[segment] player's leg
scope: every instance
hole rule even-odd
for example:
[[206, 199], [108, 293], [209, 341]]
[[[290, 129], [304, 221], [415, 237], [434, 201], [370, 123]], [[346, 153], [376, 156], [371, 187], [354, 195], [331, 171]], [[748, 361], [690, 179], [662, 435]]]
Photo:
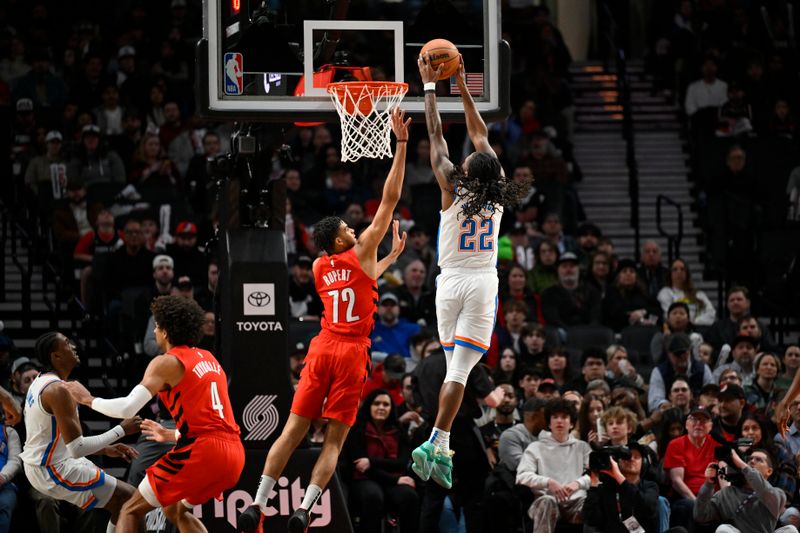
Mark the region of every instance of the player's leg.
[[288, 526], [290, 533], [302, 533], [306, 531], [309, 525], [309, 512], [329, 482], [338, 464], [338, 459], [350, 428], [350, 426], [338, 420], [330, 418], [328, 423], [324, 442], [319, 456], [312, 471], [310, 482], [300, 506], [289, 519]]
[[[140, 489], [136, 489], [131, 497], [122, 505], [117, 522], [116, 533], [138, 533], [142, 522], [146, 514], [159, 506], [154, 505], [145, 498], [141, 491], [142, 484], [149, 483], [146, 476], [140, 485]], [[153, 493], [152, 499], [156, 499]]]
[[177, 527], [180, 533], [206, 533], [207, 530], [202, 523], [192, 512], [192, 508], [187, 506], [184, 502], [178, 502], [168, 506], [163, 509], [166, 517], [171, 522]]
[[132, 485], [120, 480], [116, 480], [116, 485], [110, 498], [102, 507], [111, 513], [111, 518], [109, 522], [109, 531], [116, 531], [113, 527], [114, 525], [118, 525], [120, 511], [123, 506], [134, 494], [136, 490]]

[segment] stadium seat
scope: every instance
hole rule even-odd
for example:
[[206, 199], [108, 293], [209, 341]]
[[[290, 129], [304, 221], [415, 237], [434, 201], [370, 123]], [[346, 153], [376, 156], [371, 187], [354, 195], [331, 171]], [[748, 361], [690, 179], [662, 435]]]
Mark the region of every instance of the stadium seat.
[[638, 355], [638, 363], [645, 366], [652, 365], [653, 359], [650, 350], [650, 344], [653, 337], [659, 330], [656, 326], [638, 326], [625, 327], [621, 333], [621, 341], [622, 345], [629, 350], [635, 351]]
[[611, 329], [604, 326], [594, 325], [589, 325], [585, 326], [574, 326], [566, 329], [567, 335], [566, 347], [581, 350], [592, 347], [604, 349], [614, 342], [614, 333]]

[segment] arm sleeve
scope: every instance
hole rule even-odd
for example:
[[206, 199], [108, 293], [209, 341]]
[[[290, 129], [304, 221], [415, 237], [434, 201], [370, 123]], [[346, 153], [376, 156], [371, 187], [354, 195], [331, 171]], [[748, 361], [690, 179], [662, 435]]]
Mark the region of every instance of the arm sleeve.
[[119, 424], [110, 430], [100, 435], [87, 437], [80, 436], [65, 445], [67, 450], [72, 458], [78, 458], [93, 454], [123, 437], [125, 433], [121, 426]]
[[133, 416], [146, 405], [153, 395], [147, 388], [139, 384], [130, 392], [128, 396], [112, 399], [95, 398], [92, 402], [92, 409], [111, 418], [128, 418]]
[[9, 427], [7, 429], [7, 436], [9, 451], [7, 462], [0, 471], [0, 473], [7, 481], [11, 481], [19, 471], [21, 467], [21, 462], [20, 455], [22, 448], [20, 438], [17, 432], [13, 428]]

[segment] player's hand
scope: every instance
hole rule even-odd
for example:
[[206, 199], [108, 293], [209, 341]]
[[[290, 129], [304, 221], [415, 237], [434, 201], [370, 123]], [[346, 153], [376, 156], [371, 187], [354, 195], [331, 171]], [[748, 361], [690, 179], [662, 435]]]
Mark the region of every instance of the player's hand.
[[484, 401], [488, 407], [493, 408], [497, 407], [503, 400], [505, 396], [505, 391], [502, 386], [497, 386], [490, 394], [484, 397]]
[[22, 415], [20, 406], [10, 393], [2, 396], [2, 404], [5, 417], [4, 425], [14, 426], [22, 420]]
[[414, 479], [408, 476], [400, 476], [397, 481], [398, 486], [399, 485], [406, 485], [415, 488], [416, 486]]
[[175, 442], [175, 430], [171, 430], [152, 420], [146, 419], [141, 421], [141, 431], [143, 436], [148, 440], [165, 443]]
[[400, 237], [399, 232], [399, 220], [394, 220], [392, 224], [392, 248], [389, 255], [395, 259], [400, 256], [404, 249], [407, 237], [407, 233], [403, 230], [402, 237]]
[[63, 384], [73, 398], [77, 403], [91, 407], [92, 402], [94, 398], [85, 386], [77, 381], [65, 381]]
[[430, 61], [430, 54], [427, 54], [418, 56], [418, 66], [422, 83], [437, 82], [443, 69], [443, 65], [441, 64], [436, 67], [431, 66]]
[[139, 452], [134, 448], [124, 444], [118, 443], [119, 444], [110, 445], [103, 449], [103, 454], [109, 457], [116, 458], [121, 458], [130, 463], [135, 458], [139, 456]]
[[134, 416], [134, 417], [122, 420], [120, 424], [126, 435], [131, 435], [140, 432], [140, 426], [142, 422], [142, 418], [138, 416]]
[[370, 467], [370, 462], [368, 458], [359, 458], [354, 461], [354, 464], [357, 471], [362, 474], [367, 471]]
[[397, 106], [392, 109], [391, 118], [391, 127], [397, 140], [408, 140], [409, 136], [408, 127], [412, 120], [410, 117], [404, 121], [405, 115], [405, 111], [398, 106]]

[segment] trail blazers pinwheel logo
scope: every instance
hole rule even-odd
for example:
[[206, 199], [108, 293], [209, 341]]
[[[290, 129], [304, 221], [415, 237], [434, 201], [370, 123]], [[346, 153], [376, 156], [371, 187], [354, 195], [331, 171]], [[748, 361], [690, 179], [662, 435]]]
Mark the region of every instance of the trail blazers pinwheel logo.
[[246, 316], [266, 316], [275, 314], [275, 291], [273, 283], [257, 284], [251, 284], [245, 283], [243, 286], [243, 314]]
[[277, 398], [277, 395], [257, 395], [248, 403], [243, 412], [243, 423], [248, 432], [243, 440], [266, 440], [277, 428], [279, 421], [279, 414], [274, 402]]

